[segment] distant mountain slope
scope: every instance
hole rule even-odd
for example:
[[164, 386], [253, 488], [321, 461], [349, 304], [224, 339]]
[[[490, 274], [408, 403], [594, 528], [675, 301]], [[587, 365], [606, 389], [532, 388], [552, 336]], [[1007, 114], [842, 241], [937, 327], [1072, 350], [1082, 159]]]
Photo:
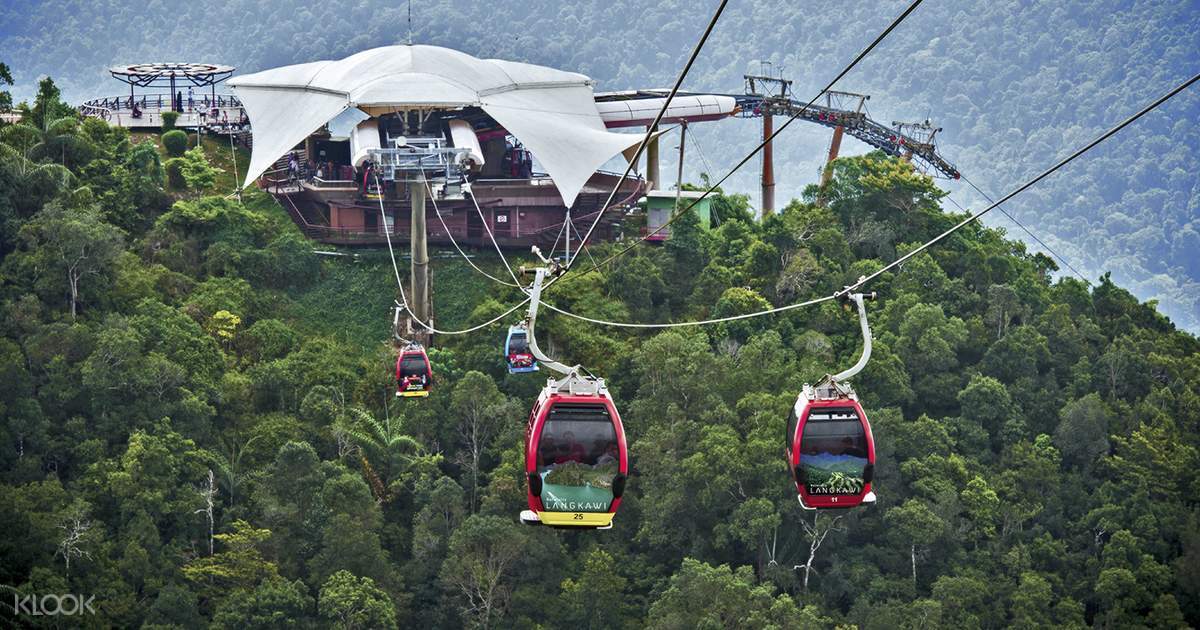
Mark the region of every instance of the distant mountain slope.
[[[1200, 5], [1193, 2], [1076, 3], [973, 0], [924, 4], [838, 88], [872, 94], [871, 113], [881, 121], [933, 119], [945, 129], [939, 137], [942, 150], [969, 177], [995, 197], [1200, 69]], [[14, 69], [17, 99], [32, 95], [37, 75], [54, 75], [71, 101], [121, 91], [103, 70], [112, 63], [167, 59], [216, 60], [250, 71], [294, 62], [339, 57], [370, 47], [407, 39], [406, 4], [391, 2], [329, 3], [317, 6], [294, 2], [143, 3], [17, 0], [0, 7], [0, 56]], [[1200, 153], [1200, 92], [1181, 96], [1083, 160], [1017, 199], [1009, 210], [1092, 279], [1107, 269], [1141, 298], [1159, 300], [1161, 309], [1184, 327], [1200, 331]], [[535, 62], [588, 73], [605, 89], [668, 85], [687, 56], [714, 3], [633, 0], [565, 4], [547, 1], [456, 2], [414, 2], [414, 40], [453, 47], [478, 55]], [[731, 4], [686, 84], [695, 89], [738, 91], [749, 60], [770, 59], [794, 80], [797, 96], [812, 95], [903, 8], [904, 2], [838, 4], [774, 0]], [[723, 173], [755, 144], [759, 129], [754, 120], [694, 126], [687, 167], [693, 181], [701, 170]], [[815, 180], [828, 140], [826, 130], [796, 124], [776, 150], [781, 202]], [[726, 187], [758, 197], [756, 173], [749, 167]], [[958, 202], [978, 208], [982, 200], [963, 184], [951, 185]], [[993, 218], [1018, 238], [1030, 240], [1002, 217]], [[843, 153], [863, 152], [866, 147], [849, 140]]]

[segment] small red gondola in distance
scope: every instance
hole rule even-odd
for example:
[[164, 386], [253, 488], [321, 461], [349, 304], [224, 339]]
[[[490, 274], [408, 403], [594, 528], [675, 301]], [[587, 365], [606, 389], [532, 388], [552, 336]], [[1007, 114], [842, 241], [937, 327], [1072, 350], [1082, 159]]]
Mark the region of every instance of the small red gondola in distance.
[[428, 397], [432, 386], [432, 375], [430, 363], [426, 352], [423, 346], [414, 343], [407, 346], [402, 350], [397, 360], [395, 376], [396, 380], [396, 396], [403, 397]]
[[613, 402], [600, 380], [595, 393], [562, 392], [553, 387], [544, 388], [530, 415], [526, 430], [526, 463], [528, 512], [521, 517], [526, 521], [555, 527], [610, 528], [624, 491], [628, 472], [627, 446], [621, 420]]
[[787, 457], [801, 504], [806, 508], [849, 508], [875, 501], [872, 489], [875, 461], [874, 440], [866, 414], [853, 392], [846, 394], [832, 387], [805, 385], [789, 417]]

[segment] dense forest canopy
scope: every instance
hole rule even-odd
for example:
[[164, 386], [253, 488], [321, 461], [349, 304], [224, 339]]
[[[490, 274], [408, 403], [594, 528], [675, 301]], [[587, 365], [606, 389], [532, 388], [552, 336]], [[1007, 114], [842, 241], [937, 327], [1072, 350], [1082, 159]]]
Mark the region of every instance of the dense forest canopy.
[[[1200, 64], [1200, 9], [1195, 2], [1059, 2], [1052, 0], [925, 2], [836, 88], [873, 95], [867, 109], [881, 122], [932, 120], [944, 129], [937, 138], [942, 153], [993, 198], [1004, 193], [1194, 72]], [[234, 65], [247, 72], [299, 62], [343, 57], [367, 48], [407, 41], [407, 3], [369, 0], [355, 3], [243, 2], [172, 3], [153, 0], [134, 5], [108, 0], [14, 0], [0, 5], [0, 48], [14, 71], [16, 100], [33, 98], [39, 75], [54, 75], [71, 103], [123, 91], [104, 71], [112, 64], [165, 60], [209, 61]], [[1157, 299], [1160, 310], [1192, 332], [1200, 332], [1200, 258], [1190, 254], [1200, 249], [1200, 129], [1200, 94], [1185, 93], [1089, 157], [1014, 201], [1009, 210], [1092, 281], [1105, 272], [1143, 300]], [[413, 41], [451, 47], [476, 55], [545, 64], [590, 75], [603, 90], [670, 86], [716, 3], [622, 0], [601, 3], [497, 0], [485, 2], [413, 2]], [[738, 93], [752, 60], [766, 59], [793, 80], [797, 97], [808, 100], [908, 3], [903, 1], [839, 3], [771, 0], [729, 5], [684, 87]], [[754, 119], [693, 126], [688, 147], [687, 178], [697, 182], [701, 171], [721, 176], [758, 142], [759, 126]], [[795, 123], [775, 149], [780, 200], [796, 197], [816, 178], [830, 140], [828, 129]], [[963, 182], [945, 182], [959, 204], [979, 209], [984, 201]], [[744, 169], [726, 188], [759, 196], [755, 168]], [[1037, 247], [1005, 217], [995, 215], [988, 222]], [[843, 153], [864, 153], [867, 147], [848, 139]]]
[[[631, 443], [631, 480], [613, 530], [570, 532], [524, 526], [523, 425], [542, 378], [507, 374], [501, 354], [504, 327], [436, 339], [430, 351], [437, 386], [429, 399], [401, 402], [392, 396], [389, 310], [395, 291], [386, 257], [319, 259], [273, 199], [257, 190], [234, 199], [229, 149], [209, 141], [169, 159], [159, 139], [73, 118], [50, 80], [31, 104], [30, 123], [0, 127], [0, 530], [0, 616], [22, 614], [7, 602], [47, 593], [91, 593], [98, 613], [86, 625], [153, 628], [234, 627], [735, 627], [818, 628], [1177, 627], [1200, 624], [1200, 454], [1200, 342], [1104, 275], [1092, 289], [997, 229], [974, 224], [873, 283], [874, 355], [855, 385], [872, 420], [878, 450], [877, 505], [843, 512], [804, 512], [782, 456], [785, 419], [801, 385], [852, 362], [862, 343], [854, 316], [832, 302], [775, 316], [665, 332], [609, 329], [550, 314], [538, 322], [543, 346], [608, 378]], [[548, 301], [582, 315], [620, 321], [666, 321], [747, 313], [830, 293], [908, 251], [962, 217], [942, 207], [945, 192], [904, 162], [870, 154], [839, 160], [823, 208], [811, 190], [762, 223], [753, 219], [746, 196], [722, 193], [713, 204], [721, 225], [709, 232], [686, 213], [663, 246], [642, 246], [600, 271], [576, 271], [546, 292]], [[444, 329], [487, 320], [520, 298], [451, 257], [434, 259], [435, 310]], [[53, 626], [54, 617], [21, 617], [20, 624]], [[479, 264], [502, 276], [498, 262], [477, 251]]]

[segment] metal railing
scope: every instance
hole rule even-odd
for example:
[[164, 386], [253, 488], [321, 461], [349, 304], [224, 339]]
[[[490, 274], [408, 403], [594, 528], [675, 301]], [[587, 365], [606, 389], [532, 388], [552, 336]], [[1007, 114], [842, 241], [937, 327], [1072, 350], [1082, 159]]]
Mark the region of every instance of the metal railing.
[[[131, 97], [127, 95], [102, 97], [89, 100], [79, 107], [80, 111], [86, 115], [85, 109], [96, 111], [107, 110], [111, 112], [120, 111], [131, 111], [136, 103], [141, 110], [172, 110], [172, 95], [164, 92], [137, 94]], [[193, 97], [190, 103], [185, 95], [183, 105], [185, 111], [216, 108], [241, 108], [243, 103], [235, 96], [227, 94], [217, 94], [215, 100], [211, 94], [200, 94]]]

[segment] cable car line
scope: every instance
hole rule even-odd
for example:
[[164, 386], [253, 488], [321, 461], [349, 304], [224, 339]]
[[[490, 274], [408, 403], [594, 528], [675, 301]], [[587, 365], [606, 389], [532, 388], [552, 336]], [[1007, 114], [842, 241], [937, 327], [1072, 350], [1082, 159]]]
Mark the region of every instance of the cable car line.
[[[387, 242], [389, 254], [394, 271], [401, 302], [397, 302], [397, 306], [403, 307], [409, 315], [410, 319], [429, 332], [442, 335], [457, 335], [468, 334], [485, 328], [507, 317], [529, 302], [527, 298], [500, 315], [488, 321], [466, 329], [451, 331], [437, 329], [430, 324], [416, 318], [409, 306], [403, 287], [394, 251], [390, 237], [390, 230], [384, 229], [385, 237]], [[383, 225], [387, 225], [382, 196], [379, 200], [381, 219]], [[380, 186], [377, 173], [375, 177], [377, 187]]]
[[877, 277], [927, 249], [960, 229], [966, 225], [973, 222], [1010, 199], [1057, 171], [1102, 142], [1106, 140], [1159, 106], [1200, 79], [1200, 74], [1196, 74], [1142, 109], [1107, 131], [1070, 155], [1020, 186], [986, 208], [962, 221], [918, 248], [858, 281], [835, 294], [839, 297], [849, 294]]
[[501, 260], [515, 283], [513, 286], [521, 287], [520, 283], [508, 262], [493, 234], [483, 213], [473, 193], [469, 195], [485, 230], [494, 246]]
[[[1041, 239], [1028, 228], [1024, 224], [1003, 208], [999, 208], [1000, 212], [1024, 231], [1040, 245], [1048, 251], [1086, 284], [1091, 287], [1092, 283], [1063, 257]], [[995, 203], [994, 199], [981, 189], [965, 175], [960, 175], [963, 180], [990, 203]], [[957, 202], [954, 202], [957, 207]]]
[[[731, 176], [752, 159], [769, 143], [793, 122], [850, 71], [920, 5], [923, 0], [915, 0], [898, 16], [831, 81], [815, 96], [811, 99], [805, 107], [800, 109], [781, 125], [719, 180], [708, 188], [700, 197], [695, 199], [683, 210], [675, 213], [662, 225], [635, 241], [625, 248], [603, 260], [589, 271], [595, 270], [629, 251], [641, 243], [658, 234], [681, 216], [688, 212], [707, 197]], [[567, 271], [572, 265], [568, 264]], [[587, 233], [590, 237], [591, 230]]]
[[[1039, 244], [1073, 272], [1084, 282], [1089, 286], [1092, 284], [1054, 250], [1052, 249], [1027, 227], [1013, 216], [1002, 208], [998, 209], [1008, 218]], [[972, 212], [954, 199], [954, 198], [947, 194], [945, 198], [961, 211], [968, 214]], [[989, 197], [989, 202], [992, 201]]]
[[[572, 313], [546, 302], [542, 302], [549, 309], [564, 315], [599, 325], [630, 328], [668, 328], [707, 325], [768, 315], [813, 305], [834, 299], [843, 298], [884, 273], [898, 266], [976, 220], [1071, 162], [1190, 86], [1200, 79], [1199, 73], [1173, 89], [1078, 150], [976, 214], [972, 215], [913, 251], [895, 260], [886, 266], [831, 295], [803, 302], [746, 314], [698, 321], [642, 324], [601, 320]], [[439, 331], [422, 322], [417, 322], [428, 330], [441, 334], [464, 334], [484, 328], [511, 314], [530, 301], [528, 297], [501, 315], [485, 323], [461, 331]], [[389, 235], [388, 244], [402, 300], [404, 295]], [[607, 263], [635, 247], [636, 243], [606, 258], [597, 267]], [[549, 281], [543, 288], [547, 288], [563, 277], [570, 267]], [[687, 209], [668, 220], [662, 228], [691, 208], [691, 204]], [[917, 0], [901, 17], [906, 15], [922, 0]], [[708, 190], [705, 194], [711, 193], [715, 186]], [[855, 63], [863, 57], [861, 53]], [[380, 199], [381, 214], [383, 209]]]
[[[920, 5], [923, 0], [914, 0], [911, 4], [898, 16], [885, 29], [827, 84], [823, 90], [811, 99], [806, 107], [800, 110], [746, 156], [717, 182], [681, 211], [674, 214], [661, 226], [597, 264], [593, 262], [593, 266], [589, 271], [599, 270], [602, 266], [626, 253], [641, 243], [656, 235], [685, 213], [689, 211], [710, 194], [758, 153], [768, 143], [827, 91], [850, 71]], [[627, 177], [643, 152], [653, 130], [664, 114], [667, 106], [677, 91], [724, 8], [727, 0], [723, 0], [698, 43], [655, 119], [654, 124], [650, 126], [636, 154], [629, 164], [622, 178]], [[616, 193], [618, 187], [614, 187], [607, 200], [582, 239], [580, 247], [568, 261], [562, 273], [550, 279], [543, 289], [547, 289], [563, 278], [571, 268], [580, 251], [584, 249], [594, 230]], [[592, 323], [603, 323], [607, 325], [626, 327], [673, 327], [689, 325], [701, 325], [732, 320], [714, 320], [710, 322], [636, 325], [596, 320]], [[809, 305], [809, 303], [803, 303], [770, 310], [748, 316], [759, 316]], [[547, 307], [558, 312], [567, 313], [547, 303]], [[747, 316], [736, 316], [735, 319], [741, 319]], [[818, 299], [814, 304], [825, 299]], [[526, 302], [522, 302], [514, 310]]]
[[[634, 155], [629, 161], [624, 173], [617, 181], [600, 211], [584, 236], [579, 249], [574, 255], [566, 261], [565, 271], [569, 271], [578, 255], [580, 250], [584, 249], [608, 207], [612, 203], [621, 184], [630, 174], [640, 159], [669, 106], [709, 37], [727, 4], [728, 0], [721, 0], [705, 30], [694, 48], [652, 123], [647, 127], [647, 131]], [[556, 279], [563, 277], [560, 273], [547, 287], [553, 284]]]
[[425, 185], [439, 222], [450, 238], [452, 244], [458, 253], [466, 260], [469, 265], [479, 273], [497, 283], [512, 287], [519, 287], [519, 284], [515, 284], [495, 277], [478, 267], [464, 252], [453, 237], [450, 230], [445, 222], [437, 204], [436, 197], [433, 193], [432, 187], [426, 177], [423, 169], [421, 169], [422, 180]]
[[573, 313], [555, 306], [548, 302], [542, 301], [541, 304], [548, 309], [560, 314], [594, 324], [614, 327], [631, 328], [661, 329], [682, 327], [701, 326], [753, 318], [789, 311], [837, 299], [838, 295], [834, 294], [802, 302], [745, 314], [695, 321], [658, 323], [641, 323], [615, 322], [597, 319]]
[[[1014, 197], [1082, 155], [1162, 104], [1200, 79], [1200, 74], [1197, 74], [1090, 142], [1056, 164], [1009, 193], [980, 212], [971, 216], [907, 254], [895, 260], [879, 270], [858, 280], [832, 295], [803, 302], [747, 314], [698, 321], [642, 324], [601, 320], [572, 313], [546, 302], [541, 302], [549, 309], [564, 315], [599, 325], [630, 328], [668, 328], [706, 325], [762, 316], [817, 304], [822, 302], [845, 297], [880, 275], [902, 264], [909, 259], [941, 241], [948, 236]], [[628, 248], [604, 260], [603, 264], [625, 252]], [[548, 286], [563, 275], [559, 275]]]
[[[1082, 155], [1162, 104], [1200, 79], [1200, 74], [1197, 74], [1090, 142], [1056, 164], [1007, 194], [987, 208], [971, 216], [912, 251], [873, 273], [860, 279], [832, 295], [800, 303], [743, 315], [692, 322], [649, 324], [637, 324], [600, 320], [571, 313], [545, 302], [542, 303], [549, 309], [565, 315], [600, 325], [634, 328], [664, 328], [711, 324], [766, 315], [811, 305], [849, 295], [880, 275], [902, 264], [909, 259], [939, 242], [948, 236], [1014, 197]], [[603, 264], [623, 253], [626, 249], [605, 260]]]

